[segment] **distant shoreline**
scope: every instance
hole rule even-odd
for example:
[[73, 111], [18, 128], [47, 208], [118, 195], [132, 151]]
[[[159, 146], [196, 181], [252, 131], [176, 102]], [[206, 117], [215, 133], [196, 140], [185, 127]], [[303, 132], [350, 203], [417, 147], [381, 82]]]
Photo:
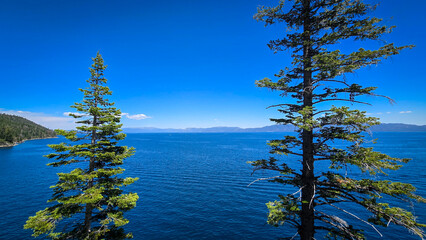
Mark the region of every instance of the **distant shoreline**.
[[[271, 125], [269, 126], [260, 127], [252, 128], [230, 127], [218, 127], [196, 128], [161, 128], [151, 127], [127, 128], [123, 128], [123, 133], [235, 133], [276, 132], [294, 132], [296, 129], [296, 127], [289, 125]], [[383, 123], [379, 125], [372, 126], [369, 131], [374, 132], [426, 132], [426, 125], [419, 125], [396, 123]]]
[[[274, 132], [271, 131], [267, 132], [122, 132], [127, 135], [138, 134], [251, 134], [249, 133], [256, 134], [260, 134], [275, 133], [277, 134], [282, 133], [282, 134], [297, 133], [294, 131], [286, 131]], [[426, 134], [426, 131], [374, 131], [366, 134], [383, 133], [411, 133]]]
[[26, 139], [19, 142], [16, 142], [4, 145], [0, 145], [0, 148], [10, 148], [18, 145], [27, 141], [35, 140], [48, 139], [54, 138], [58, 138], [56, 135], [55, 137], [51, 137], [37, 138]]

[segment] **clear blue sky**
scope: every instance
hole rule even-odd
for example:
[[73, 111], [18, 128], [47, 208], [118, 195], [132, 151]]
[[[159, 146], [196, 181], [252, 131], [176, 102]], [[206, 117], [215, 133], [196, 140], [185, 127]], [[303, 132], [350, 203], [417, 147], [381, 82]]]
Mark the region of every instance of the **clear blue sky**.
[[[258, 5], [274, 5], [279, 1], [265, 0], [173, 0], [143, 1], [126, 0], [114, 1], [2, 0], [0, 8], [0, 28], [2, 32], [0, 40], [0, 62], [1, 82], [0, 111], [24, 116], [51, 128], [69, 128], [72, 120], [63, 114], [73, 110], [69, 106], [83, 97], [78, 89], [86, 86], [91, 60], [99, 49], [109, 67], [106, 73], [116, 106], [128, 115], [122, 118], [126, 127], [171, 127], [175, 128], [223, 126], [255, 127], [270, 125], [269, 118], [279, 116], [274, 109], [265, 109], [268, 105], [286, 102], [276, 93], [254, 87], [254, 80], [272, 76], [291, 61], [287, 53], [274, 54], [265, 46], [269, 40], [283, 35], [285, 26], [267, 28], [252, 18]], [[385, 99], [369, 98], [374, 107], [361, 107], [372, 115], [381, 117], [382, 122], [397, 122], [417, 124], [426, 124], [426, 75], [424, 71], [426, 51], [426, 0], [383, 0], [374, 15], [385, 19], [385, 24], [398, 26], [386, 39], [399, 45], [415, 44], [416, 48], [405, 51], [379, 65], [362, 70], [347, 78], [365, 84], [379, 87], [378, 93], [388, 95], [397, 102], [391, 106]], [[374, 46], [365, 42], [365, 48]]]

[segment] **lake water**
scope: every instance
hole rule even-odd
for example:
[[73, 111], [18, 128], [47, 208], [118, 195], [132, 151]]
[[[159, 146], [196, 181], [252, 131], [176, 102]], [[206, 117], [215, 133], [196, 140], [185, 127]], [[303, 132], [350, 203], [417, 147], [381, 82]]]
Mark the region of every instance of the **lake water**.
[[[274, 239], [280, 237], [293, 236], [295, 230], [284, 226], [277, 228], [266, 224], [267, 211], [265, 203], [277, 199], [277, 194], [285, 194], [292, 190], [281, 185], [265, 182], [257, 182], [249, 187], [246, 186], [258, 177], [273, 176], [274, 173], [258, 172], [252, 175], [252, 167], [245, 162], [268, 157], [267, 140], [281, 138], [284, 133], [176, 133], [170, 134], [130, 134], [121, 144], [136, 147], [136, 154], [125, 161], [126, 176], [138, 177], [141, 179], [130, 186], [126, 190], [139, 193], [140, 198], [136, 208], [126, 213], [130, 223], [124, 228], [134, 234], [134, 239]], [[12, 148], [0, 149], [0, 239], [31, 239], [31, 230], [23, 230], [23, 225], [29, 216], [46, 207], [46, 201], [53, 193], [49, 187], [57, 182], [56, 172], [66, 171], [71, 168], [56, 168], [46, 166], [48, 159], [41, 157], [51, 152], [46, 144], [59, 143], [62, 139], [31, 140]], [[375, 149], [397, 157], [413, 158], [402, 169], [393, 173], [389, 178], [413, 184], [418, 188], [418, 194], [426, 196], [426, 133], [375, 133], [373, 137], [379, 139]], [[380, 238], [378, 234], [367, 225], [361, 223], [357, 225], [366, 230], [368, 239], [418, 239], [402, 228], [393, 226], [381, 230], [385, 236]], [[426, 223], [425, 204], [415, 204], [413, 210], [421, 222]], [[353, 171], [352, 174], [362, 178], [360, 171]], [[347, 216], [341, 215], [351, 222], [356, 221]], [[317, 166], [319, 170], [326, 170], [326, 166]], [[293, 161], [293, 166], [297, 166], [297, 161]], [[360, 209], [352, 209], [355, 213]]]

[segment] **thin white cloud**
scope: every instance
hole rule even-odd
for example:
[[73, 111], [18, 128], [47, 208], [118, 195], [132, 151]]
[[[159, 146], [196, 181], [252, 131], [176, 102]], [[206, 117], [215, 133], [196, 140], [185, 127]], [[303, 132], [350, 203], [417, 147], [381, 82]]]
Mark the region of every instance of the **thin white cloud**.
[[[57, 116], [44, 113], [40, 112], [34, 112], [18, 110], [12, 110], [0, 108], [0, 113], [3, 113], [23, 117], [29, 120], [46, 127], [52, 129], [63, 129], [67, 130], [74, 129], [77, 125], [74, 118], [69, 116], [70, 113], [77, 115], [83, 115], [85, 114], [74, 112], [65, 112], [61, 115]], [[123, 113], [122, 115], [130, 119], [137, 120], [147, 119], [152, 117], [143, 114], [139, 114], [131, 115], [127, 113]]]
[[391, 114], [391, 112], [386, 112], [387, 114]]
[[53, 116], [48, 114], [37, 112], [31, 112], [27, 111], [15, 110], [0, 109], [0, 113], [2, 113], [23, 117], [32, 121], [36, 123], [51, 129], [71, 129], [75, 128], [76, 124], [74, 123], [74, 119], [69, 117], [65, 117]]
[[126, 116], [129, 119], [136, 120], [140, 120], [147, 119], [151, 118], [151, 117], [144, 114], [139, 114], [131, 115], [128, 113], [122, 113], [122, 116]]
[[64, 112], [63, 115], [66, 116], [70, 116], [70, 114], [72, 114], [78, 116], [85, 116], [86, 114], [75, 112]]
[[413, 112], [411, 111], [401, 111], [398, 113], [403, 114], [408, 114]]

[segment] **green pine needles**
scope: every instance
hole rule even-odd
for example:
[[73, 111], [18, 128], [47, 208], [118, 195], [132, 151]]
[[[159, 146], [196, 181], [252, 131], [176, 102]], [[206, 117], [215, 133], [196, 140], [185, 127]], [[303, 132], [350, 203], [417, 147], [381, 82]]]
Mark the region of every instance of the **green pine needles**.
[[[275, 52], [290, 50], [293, 58], [292, 66], [280, 71], [276, 76], [278, 80], [274, 81], [267, 78], [257, 81], [258, 86], [278, 91], [284, 96], [291, 96], [287, 103], [275, 105], [285, 117], [272, 120], [279, 124], [290, 124], [297, 127], [298, 136], [287, 136], [283, 139], [270, 141], [272, 157], [252, 162], [255, 169], [264, 169], [278, 172], [278, 176], [269, 179], [270, 181], [294, 186], [294, 193], [280, 196], [278, 201], [268, 203], [269, 212], [268, 223], [277, 226], [284, 224], [295, 227], [297, 231], [292, 239], [298, 235], [303, 240], [320, 239], [326, 237], [334, 239], [365, 239], [363, 231], [354, 226], [351, 221], [358, 221], [357, 226], [365, 226], [381, 234], [377, 226], [399, 225], [423, 239], [425, 235], [422, 229], [425, 225], [418, 223], [414, 215], [405, 209], [393, 206], [385, 201], [390, 199], [403, 202], [412, 201], [425, 202], [425, 199], [414, 194], [415, 189], [412, 185], [380, 179], [393, 170], [399, 169], [408, 159], [394, 158], [365, 146], [367, 140], [363, 137], [370, 126], [379, 124], [378, 119], [366, 116], [365, 112], [351, 109], [342, 103], [367, 104], [365, 96], [378, 96], [374, 93], [375, 87], [364, 87], [359, 84], [348, 82], [347, 75], [360, 68], [376, 64], [410, 46], [397, 47], [390, 43], [386, 43], [374, 50], [360, 49], [346, 53], [335, 49], [339, 43], [346, 40], [380, 40], [382, 35], [391, 31], [392, 27], [380, 26], [381, 19], [365, 16], [376, 7], [367, 4], [360, 0], [299, 0], [287, 1], [281, 0], [277, 7], [261, 7], [253, 18], [264, 22], [266, 26], [285, 23], [288, 31], [282, 39], [273, 40], [267, 45]], [[285, 155], [293, 155], [301, 161], [300, 170], [289, 167]], [[345, 170], [356, 167], [360, 169], [366, 178], [350, 177]], [[329, 165], [329, 170], [325, 172], [318, 171], [314, 167], [320, 163]], [[355, 204], [366, 211], [363, 213], [349, 211]], [[327, 103], [339, 103], [329, 108]]]
[[121, 113], [106, 97], [113, 94], [106, 85], [107, 80], [104, 76], [105, 65], [102, 57], [98, 52], [90, 69], [91, 77], [87, 80], [89, 87], [85, 89], [80, 89], [84, 94], [83, 102], [71, 106], [79, 112], [70, 115], [77, 119], [78, 126], [74, 131], [56, 130], [57, 134], [64, 136], [71, 143], [62, 143], [49, 146], [56, 152], [47, 155], [46, 157], [55, 161], [47, 165], [56, 167], [73, 164], [78, 167], [68, 173], [58, 173], [59, 181], [52, 188], [54, 192], [53, 197], [48, 201], [52, 205], [38, 212], [27, 220], [24, 228], [33, 230], [33, 237], [42, 236], [49, 239], [118, 239], [133, 238], [131, 233], [126, 234], [121, 227], [129, 222], [122, 213], [135, 207], [139, 196], [135, 193], [128, 193], [124, 194], [120, 187], [132, 184], [138, 178], [121, 178], [117, 175], [124, 173], [124, 169], [119, 167], [124, 159], [134, 154], [134, 149], [118, 145], [118, 142], [127, 136], [121, 132]]

